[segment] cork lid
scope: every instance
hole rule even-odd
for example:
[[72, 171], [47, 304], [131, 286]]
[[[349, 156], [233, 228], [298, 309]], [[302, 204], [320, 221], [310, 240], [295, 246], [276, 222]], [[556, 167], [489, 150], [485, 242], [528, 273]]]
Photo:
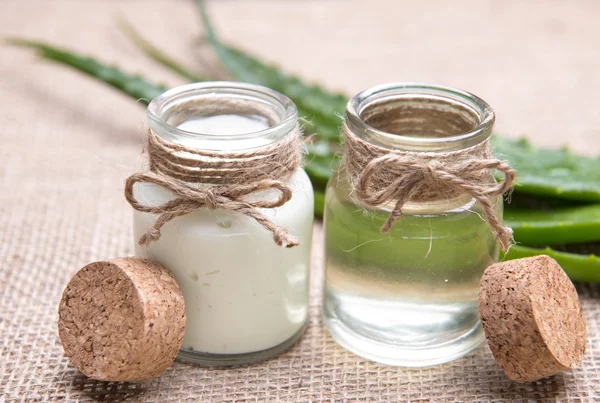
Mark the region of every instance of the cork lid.
[[479, 296], [479, 308], [486, 337], [490, 348], [496, 360], [509, 378], [518, 382], [529, 382], [561, 372], [572, 368], [581, 362], [586, 347], [586, 328], [582, 310], [575, 287], [563, 270], [553, 258], [543, 255], [494, 264], [486, 269], [480, 283]]
[[109, 381], [137, 381], [149, 379], [162, 373], [175, 359], [183, 340], [186, 319], [183, 295], [174, 279], [166, 269], [156, 262], [139, 258], [120, 258], [87, 264], [71, 280], [64, 291], [59, 307], [58, 331], [65, 353], [76, 368], [85, 375], [95, 379]]

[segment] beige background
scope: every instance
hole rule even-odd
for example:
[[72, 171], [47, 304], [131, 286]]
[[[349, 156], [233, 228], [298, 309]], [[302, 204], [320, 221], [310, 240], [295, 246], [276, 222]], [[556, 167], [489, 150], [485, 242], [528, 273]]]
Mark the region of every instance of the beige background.
[[[0, 401], [43, 401], [129, 398], [156, 402], [188, 400], [215, 401], [503, 401], [552, 398], [574, 401], [600, 400], [600, 288], [580, 284], [589, 331], [589, 350], [582, 369], [524, 386], [506, 380], [485, 345], [469, 356], [444, 366], [410, 371], [367, 362], [338, 347], [322, 328], [318, 315], [321, 274], [320, 227], [316, 228], [312, 295], [311, 326], [302, 342], [277, 359], [253, 366], [224, 370], [210, 370], [177, 363], [161, 377], [144, 384], [99, 383], [78, 375], [63, 357], [56, 333], [56, 307], [62, 290], [75, 271], [89, 261], [132, 254], [130, 210], [122, 196], [123, 179], [137, 167], [142, 144], [144, 116], [143, 108], [111, 89], [65, 69], [37, 60], [29, 51], [0, 47], [0, 367]], [[528, 135], [535, 143], [551, 146], [567, 145], [590, 156], [600, 154], [600, 41], [600, 2], [594, 1], [392, 1], [260, 1], [211, 1], [210, 6], [216, 25], [224, 38], [305, 77], [351, 94], [372, 85], [389, 81], [426, 81], [456, 86], [478, 94], [495, 107], [498, 115], [498, 131], [509, 137]], [[207, 56], [196, 48], [200, 27], [191, 1], [43, 0], [5, 0], [0, 3], [0, 36], [15, 35], [47, 40], [121, 66], [128, 72], [142, 72], [150, 79], [177, 85], [183, 81], [149, 62], [115, 28], [116, 17], [123, 14], [156, 43], [191, 65], [204, 65]]]

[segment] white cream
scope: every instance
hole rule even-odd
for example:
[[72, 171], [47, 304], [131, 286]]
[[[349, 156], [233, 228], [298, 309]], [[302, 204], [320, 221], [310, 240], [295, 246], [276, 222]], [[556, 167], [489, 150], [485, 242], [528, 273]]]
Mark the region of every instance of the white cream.
[[231, 135], [256, 132], [268, 128], [268, 124], [265, 118], [258, 116], [222, 115], [214, 115], [216, 116], [200, 117], [193, 118], [178, 125], [178, 129], [191, 132], [206, 134]]
[[[187, 319], [183, 349], [216, 354], [234, 354], [261, 351], [281, 344], [300, 331], [307, 319], [308, 305], [309, 271], [313, 216], [313, 193], [311, 184], [305, 172], [299, 169], [289, 181], [294, 195], [291, 200], [279, 208], [260, 211], [276, 224], [287, 227], [301, 242], [299, 246], [288, 249], [275, 245], [272, 234], [254, 220], [244, 215], [223, 210], [202, 209], [190, 214], [176, 218], [161, 229], [161, 238], [147, 247], [136, 246], [136, 255], [157, 259], [174, 275], [184, 295]], [[222, 115], [190, 120], [181, 124], [180, 129], [206, 134], [229, 134], [253, 132], [266, 128], [267, 123], [259, 119], [233, 115]], [[155, 185], [141, 184], [136, 188], [135, 195], [142, 203], [159, 204], [173, 198], [169, 192]], [[134, 211], [134, 236], [136, 241], [154, 224], [155, 216]], [[269, 192], [259, 197], [273, 197]]]

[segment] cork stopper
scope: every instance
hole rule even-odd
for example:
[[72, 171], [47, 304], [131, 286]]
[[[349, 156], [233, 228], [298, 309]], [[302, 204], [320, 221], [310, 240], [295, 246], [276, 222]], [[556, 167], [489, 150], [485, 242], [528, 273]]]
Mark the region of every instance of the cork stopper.
[[517, 382], [531, 382], [572, 368], [581, 362], [586, 343], [586, 328], [582, 310], [575, 287], [555, 260], [544, 255], [493, 264], [487, 268], [481, 280], [479, 294], [479, 308], [485, 333], [490, 348], [496, 360], [508, 377]]
[[176, 282], [169, 272], [156, 262], [139, 258], [120, 258], [87, 264], [71, 280], [64, 291], [59, 306], [58, 331], [65, 353], [76, 368], [85, 375], [91, 378], [108, 381], [142, 381], [159, 375], [174, 361], [183, 341], [186, 320], [183, 296]]

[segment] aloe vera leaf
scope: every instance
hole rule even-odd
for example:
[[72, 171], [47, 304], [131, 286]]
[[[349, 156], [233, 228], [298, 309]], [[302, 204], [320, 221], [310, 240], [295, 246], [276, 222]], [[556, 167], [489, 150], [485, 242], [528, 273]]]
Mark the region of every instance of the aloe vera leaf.
[[297, 77], [284, 75], [277, 67], [267, 65], [242, 51], [222, 44], [215, 33], [205, 8], [203, 1], [199, 0], [197, 2], [208, 42], [211, 44], [222, 63], [233, 76], [242, 81], [260, 84], [272, 88], [285, 94], [293, 100], [298, 108], [299, 114], [310, 120], [317, 128], [316, 132], [321, 136], [331, 141], [338, 141], [339, 137], [338, 127], [342, 122], [337, 117], [344, 109], [347, 98], [341, 94], [331, 94], [316, 85], [306, 85]]
[[503, 260], [510, 260], [539, 255], [548, 255], [557, 261], [567, 274], [572, 281], [591, 282], [600, 282], [600, 259], [595, 255], [582, 255], [564, 252], [556, 251], [548, 247], [543, 249], [534, 248], [517, 245], [513, 245], [505, 256]]
[[327, 183], [332, 174], [329, 161], [324, 161], [319, 158], [315, 158], [309, 155], [307, 164], [304, 168], [308, 175], [315, 189], [324, 190]]
[[330, 177], [333, 175], [339, 163], [339, 158], [336, 157], [336, 153], [331, 149], [331, 145], [322, 141], [315, 141], [312, 143], [307, 145], [307, 147], [309, 154], [306, 159], [307, 164], [305, 168], [316, 190], [317, 189], [324, 190]]
[[600, 240], [600, 205], [589, 205], [548, 210], [535, 210], [506, 208], [504, 218], [514, 230], [514, 237], [517, 242], [527, 245], [552, 245], [590, 242]]
[[588, 203], [575, 200], [561, 199], [549, 196], [540, 196], [518, 192], [513, 192], [510, 198], [510, 203], [506, 206], [511, 209], [536, 210], [549, 210], [580, 206]]
[[234, 58], [248, 71], [253, 73], [257, 82], [263, 85], [269, 86], [287, 95], [296, 102], [314, 118], [317, 122], [338, 128], [342, 120], [335, 118], [344, 112], [348, 97], [345, 95], [337, 93], [330, 93], [326, 91], [321, 87], [317, 85], [304, 83], [298, 76], [284, 74], [277, 66], [265, 64], [249, 54], [239, 49], [226, 45], [222, 45], [227, 52]]
[[128, 39], [130, 39], [134, 45], [150, 58], [170, 70], [184, 78], [192, 82], [198, 82], [207, 81], [211, 80], [193, 71], [154, 45], [146, 39], [129, 23], [125, 19], [119, 18], [118, 23], [119, 27]]
[[[308, 96], [311, 102], [315, 103], [314, 108], [307, 108], [318, 112], [322, 111], [324, 115], [328, 117], [337, 112], [343, 112], [346, 103], [348, 99], [346, 95], [341, 93], [335, 93], [328, 91], [317, 85], [309, 85], [304, 82], [298, 77], [283, 74], [277, 67], [266, 64], [242, 50], [229, 46], [225, 45], [218, 40], [204, 4], [204, 0], [197, 0], [197, 4], [204, 27], [207, 38], [217, 52], [224, 52], [221, 56], [230, 60], [231, 64], [225, 67], [232, 70], [231, 73], [237, 76], [243, 76], [247, 79], [251, 79], [258, 76], [267, 81], [280, 82], [288, 86], [289, 93], [288, 96]], [[245, 71], [248, 67], [253, 71]]]
[[218, 57], [230, 72], [233, 75], [242, 81], [249, 82], [254, 82], [255, 78], [253, 74], [245, 70], [243, 66], [234, 58], [231, 55], [223, 45], [218, 41], [207, 12], [203, 0], [197, 0], [196, 2], [205, 31], [207, 39], [214, 49]]
[[324, 192], [320, 190], [315, 189], [314, 192], [314, 214], [315, 218], [319, 218], [319, 219], [323, 218], [324, 208], [325, 199]]
[[76, 70], [110, 85], [114, 88], [137, 100], [142, 99], [149, 101], [165, 91], [167, 87], [150, 83], [139, 75], [130, 75], [123, 72], [116, 67], [108, 66], [90, 57], [84, 57], [77, 54], [45, 43], [17, 38], [7, 38], [6, 42], [15, 46], [30, 48], [36, 50], [41, 57], [70, 67]]
[[[271, 83], [280, 87], [290, 97], [301, 99], [307, 110], [319, 113], [328, 118], [336, 114], [343, 113], [347, 102], [348, 98], [345, 94], [330, 92], [315, 84], [307, 84], [297, 76], [293, 75], [284, 74], [277, 66], [266, 64], [250, 54], [240, 49], [228, 45], [220, 44], [229, 53], [230, 57], [235, 58], [239, 65], [249, 70], [251, 70], [255, 77], [267, 83]], [[212, 43], [218, 42], [213, 32]], [[213, 29], [209, 24], [207, 29]], [[208, 20], [207, 16], [204, 21]]]
[[[293, 100], [297, 107], [300, 115], [310, 121], [315, 128], [315, 132], [322, 138], [334, 142], [339, 142], [339, 127], [343, 121], [337, 117], [344, 112], [344, 105], [337, 110], [331, 108], [326, 99], [321, 93], [314, 94], [312, 89], [320, 87], [306, 85], [302, 84], [298, 78], [284, 75], [276, 68], [263, 64], [248, 56], [229, 47], [224, 48], [236, 57], [242, 66], [248, 71], [256, 73], [252, 82], [260, 84], [274, 89], [285, 94]], [[345, 96], [343, 104], [345, 105]]]
[[493, 142], [495, 155], [501, 158], [506, 158], [516, 170], [518, 175], [518, 186], [515, 187], [515, 191], [543, 196], [549, 196], [557, 198], [593, 202], [600, 201], [600, 159], [585, 157], [571, 153], [568, 149], [550, 149], [533, 147], [526, 139], [517, 140], [495, 137]]

